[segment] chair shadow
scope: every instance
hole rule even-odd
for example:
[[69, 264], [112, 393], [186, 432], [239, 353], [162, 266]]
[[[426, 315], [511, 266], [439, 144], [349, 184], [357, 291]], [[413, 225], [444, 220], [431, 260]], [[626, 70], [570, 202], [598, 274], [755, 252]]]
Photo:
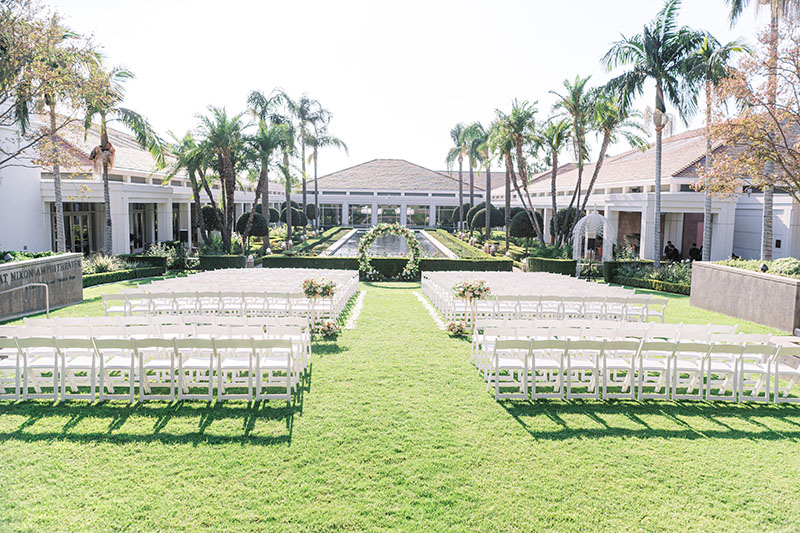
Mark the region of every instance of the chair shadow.
[[[762, 440], [800, 440], [800, 408], [792, 405], [724, 404], [701, 402], [613, 401], [521, 401], [505, 400], [498, 402], [514, 420], [518, 423], [535, 439], [548, 440], [562, 440], [576, 438], [596, 438], [611, 437], [701, 439], [708, 438]], [[581, 415], [598, 427], [572, 426], [563, 416]], [[624, 427], [613, 425], [606, 416], [625, 416], [635, 427]], [[538, 427], [531, 423], [536, 417], [546, 417], [557, 425], [557, 429]], [[778, 430], [764, 422], [774, 420], [797, 428], [790, 430]], [[737, 428], [722, 420], [736, 419], [746, 424], [748, 428]], [[660, 419], [662, 423], [667, 421], [672, 428], [660, 428], [654, 422]], [[792, 414], [796, 419], [789, 419]]]
[[[41, 441], [60, 440], [83, 443], [101, 443], [123, 444], [132, 442], [172, 444], [199, 444], [218, 445], [235, 443], [245, 445], [291, 445], [295, 414], [302, 413], [304, 392], [309, 388], [310, 377], [306, 383], [301, 383], [290, 402], [274, 400], [262, 401], [227, 400], [223, 402], [176, 401], [129, 404], [120, 400], [94, 404], [84, 400], [64, 401], [55, 404], [44, 401], [18, 402], [0, 402], [0, 415], [14, 415], [26, 417], [15, 430], [0, 433], [0, 443], [7, 441], [37, 442]], [[253, 435], [258, 421], [285, 421], [285, 433], [278, 435]], [[214, 422], [240, 419], [242, 429], [225, 435], [211, 434], [207, 432]], [[197, 419], [196, 429], [182, 432], [166, 432], [170, 420]], [[59, 430], [29, 432], [30, 428], [49, 419], [63, 420], [68, 419]], [[126, 425], [132, 418], [153, 419], [152, 431], [142, 433], [140, 424], [135, 431], [126, 431]], [[85, 419], [108, 421], [106, 428], [100, 431], [86, 431], [81, 429], [80, 422]]]

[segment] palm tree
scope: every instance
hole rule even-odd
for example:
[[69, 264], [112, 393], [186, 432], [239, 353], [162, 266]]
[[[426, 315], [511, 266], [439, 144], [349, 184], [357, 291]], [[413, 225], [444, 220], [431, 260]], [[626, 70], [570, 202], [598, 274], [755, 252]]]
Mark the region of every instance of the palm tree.
[[[486, 212], [491, 214], [491, 192], [492, 188], [491, 173], [491, 167], [492, 153], [490, 143], [490, 131], [483, 127], [479, 121], [471, 124], [475, 157], [478, 164], [478, 174], [479, 178], [481, 165], [485, 165], [486, 176], [485, 185], [485, 198]], [[487, 215], [485, 218], [485, 242], [489, 241], [491, 237], [491, 217]]]
[[[201, 239], [206, 243], [209, 239], [209, 229], [205, 227], [204, 219], [202, 215], [201, 188], [207, 180], [206, 172], [209, 166], [207, 154], [198, 144], [191, 132], [187, 132], [183, 137], [179, 138], [170, 132], [173, 141], [170, 152], [174, 159], [162, 184], [168, 184], [175, 175], [182, 170], [186, 172], [189, 178], [193, 193], [193, 202], [194, 217], [200, 229]], [[213, 207], [216, 213], [216, 205], [213, 196], [209, 196]]]
[[467, 128], [463, 123], [458, 123], [451, 129], [450, 134], [451, 140], [453, 144], [446, 157], [446, 162], [448, 170], [452, 170], [454, 162], [458, 161], [458, 184], [459, 186], [458, 199], [459, 204], [458, 209], [458, 229], [463, 229], [463, 217], [464, 219], [463, 207], [464, 203], [463, 198], [463, 158], [468, 155], [470, 143], [465, 133]]
[[[774, 107], [777, 99], [777, 64], [779, 40], [779, 21], [783, 17], [800, 12], [800, 0], [757, 0], [758, 7], [769, 6], [771, 15], [769, 30], [770, 62], [768, 86], [770, 107]], [[764, 202], [762, 218], [761, 260], [772, 260], [773, 248], [772, 242], [773, 232], [773, 201], [774, 191], [772, 187], [768, 186], [764, 188]], [[750, 4], [750, 0], [725, 0], [730, 7], [729, 17], [732, 27], [743, 12]], [[773, 163], [767, 163], [765, 172], [768, 176], [774, 168]]]
[[601, 87], [596, 92], [592, 115], [592, 128], [602, 136], [598, 157], [587, 190], [580, 208], [581, 212], [585, 211], [589, 199], [598, 176], [605, 160], [608, 148], [611, 143], [616, 143], [623, 139], [633, 147], [643, 150], [650, 146], [644, 137], [646, 130], [637, 119], [642, 116], [623, 103], [628, 100], [621, 97], [614, 91], [606, 87]]
[[539, 147], [544, 149], [551, 167], [551, 189], [553, 232], [557, 244], [561, 245], [563, 241], [563, 236], [568, 233], [568, 228], [559, 228], [556, 189], [556, 180], [558, 172], [558, 160], [559, 154], [573, 135], [571, 121], [566, 118], [554, 118], [546, 123], [545, 127], [540, 129], [533, 142]]
[[[591, 76], [583, 78], [577, 75], [574, 81], [566, 80], [562, 84], [566, 92], [563, 95], [554, 91], [549, 91], [557, 96], [558, 100], [553, 109], [561, 111], [563, 115], [571, 120], [571, 142], [577, 167], [577, 179], [574, 192], [567, 210], [571, 210], [576, 200], [580, 203], [580, 192], [582, 188], [582, 179], [585, 163], [588, 158], [587, 135], [590, 128], [594, 109], [594, 93], [586, 87]], [[569, 234], [571, 228], [563, 228], [563, 234]], [[566, 222], [575, 221], [572, 217], [568, 217]]]
[[215, 155], [217, 170], [222, 187], [224, 202], [224, 215], [225, 221], [222, 236], [224, 250], [229, 253], [231, 249], [231, 236], [233, 231], [235, 207], [234, 196], [236, 185], [236, 173], [242, 160], [244, 145], [243, 125], [241, 120], [242, 113], [229, 117], [225, 108], [209, 106], [210, 116], [200, 116], [200, 126], [199, 131], [202, 137], [201, 148]]
[[667, 123], [666, 104], [671, 103], [679, 112], [685, 122], [696, 108], [696, 93], [686, 80], [686, 60], [702, 41], [704, 35], [688, 27], [677, 27], [677, 17], [681, 4], [680, 0], [668, 0], [655, 19], [645, 26], [641, 34], [623, 38], [612, 45], [602, 60], [609, 70], [619, 66], [631, 66], [630, 70], [611, 80], [608, 84], [613, 88], [622, 89], [625, 99], [642, 93], [647, 80], [652, 79], [655, 83], [656, 94], [653, 121], [656, 132], [655, 177], [655, 208], [653, 254], [655, 265], [659, 266], [661, 254], [661, 179], [663, 130]]
[[134, 77], [131, 72], [121, 67], [115, 67], [107, 72], [98, 67], [93, 69], [89, 82], [95, 88], [86, 98], [86, 111], [84, 123], [86, 137], [92, 127], [94, 118], [99, 116], [99, 131], [100, 143], [91, 151], [89, 159], [93, 161], [95, 171], [102, 169], [106, 225], [105, 226], [104, 249], [109, 254], [113, 252], [113, 240], [109, 182], [109, 171], [113, 168], [115, 149], [108, 136], [107, 124], [118, 121], [131, 130], [137, 143], [143, 148], [149, 151], [155, 161], [157, 168], [163, 168], [165, 164], [165, 144], [142, 115], [132, 110], [121, 106], [125, 94], [124, 82]]
[[331, 116], [330, 112], [324, 109], [318, 101], [310, 98], [306, 94], [302, 94], [299, 99], [295, 101], [284, 94], [284, 98], [287, 109], [292, 117], [296, 120], [296, 129], [300, 143], [302, 191], [302, 211], [306, 211], [307, 196], [306, 155], [306, 147], [308, 144], [308, 139], [312, 134], [314, 129], [329, 122]]
[[[706, 180], [710, 180], [710, 172], [713, 154], [712, 149], [711, 127], [713, 98], [712, 91], [721, 81], [729, 76], [730, 60], [734, 54], [748, 51], [748, 47], [740, 41], [734, 41], [723, 45], [710, 34], [706, 34], [704, 39], [699, 48], [694, 51], [689, 60], [689, 74], [699, 84], [704, 85], [706, 102], [706, 153], [704, 167]], [[710, 183], [706, 183], [705, 190], [704, 206], [702, 256], [703, 261], [710, 260], [712, 233], [712, 200]]]
[[307, 145], [312, 148], [312, 152], [309, 157], [309, 161], [313, 162], [314, 170], [314, 203], [317, 208], [318, 212], [316, 220], [316, 227], [319, 229], [320, 214], [319, 207], [318, 170], [318, 153], [320, 148], [331, 147], [342, 149], [348, 154], [348, 147], [342, 140], [329, 134], [325, 125], [318, 125], [315, 129], [312, 135], [307, 138]]
[[479, 122], [474, 122], [466, 128], [464, 133], [468, 146], [467, 156], [469, 169], [469, 205], [475, 206], [474, 197], [474, 174], [475, 168], [480, 166], [480, 149], [482, 141], [481, 136], [481, 126]]
[[488, 133], [488, 140], [487, 155], [497, 154], [505, 164], [504, 214], [505, 240], [505, 252], [508, 252], [510, 244], [510, 235], [511, 185], [510, 172], [513, 167], [512, 156], [513, 144], [505, 124], [505, 117], [498, 111], [498, 117], [491, 123]]

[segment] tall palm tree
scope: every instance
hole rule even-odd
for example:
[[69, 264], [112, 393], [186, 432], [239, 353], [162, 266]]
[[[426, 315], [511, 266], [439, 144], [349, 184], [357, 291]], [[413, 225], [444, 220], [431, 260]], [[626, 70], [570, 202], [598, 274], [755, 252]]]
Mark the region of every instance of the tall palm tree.
[[481, 130], [481, 126], [479, 122], [474, 122], [466, 127], [464, 134], [468, 145], [467, 156], [469, 171], [469, 202], [471, 206], [475, 206], [474, 195], [474, 178], [475, 168], [480, 165]]
[[125, 96], [124, 82], [134, 77], [130, 71], [121, 67], [115, 67], [106, 72], [98, 65], [92, 72], [89, 82], [95, 89], [86, 97], [84, 126], [86, 136], [92, 127], [95, 117], [99, 117], [99, 131], [100, 143], [91, 151], [89, 159], [93, 161], [95, 171], [102, 170], [104, 193], [105, 216], [106, 220], [104, 242], [104, 250], [109, 254], [113, 252], [113, 240], [109, 182], [109, 171], [113, 168], [114, 162], [115, 148], [109, 139], [107, 125], [115, 121], [120, 122], [132, 132], [137, 143], [143, 148], [149, 151], [154, 159], [157, 168], [164, 168], [166, 147], [165, 142], [158, 136], [144, 116], [128, 108], [121, 106]]
[[[193, 194], [193, 203], [194, 219], [198, 225], [203, 242], [207, 242], [209, 238], [209, 231], [213, 228], [206, 228], [204, 219], [202, 215], [201, 188], [207, 179], [206, 173], [209, 165], [207, 154], [198, 144], [191, 132], [187, 132], [183, 137], [179, 138], [170, 132], [173, 141], [169, 151], [174, 159], [162, 184], [168, 184], [175, 175], [182, 170], [188, 175]], [[216, 213], [216, 204], [212, 195], [210, 197], [213, 207]]]
[[587, 204], [600, 171], [604, 163], [609, 145], [624, 140], [633, 147], [644, 150], [650, 146], [645, 138], [646, 130], [638, 119], [642, 116], [624, 103], [627, 99], [621, 97], [614, 91], [606, 87], [600, 87], [596, 92], [592, 114], [592, 129], [602, 136], [598, 157], [585, 195], [579, 211], [585, 211]]
[[307, 139], [307, 144], [313, 150], [309, 157], [309, 162], [313, 162], [314, 172], [314, 203], [317, 208], [316, 226], [319, 230], [320, 225], [319, 223], [321, 215], [319, 207], [318, 170], [318, 153], [321, 148], [332, 147], [342, 149], [348, 154], [348, 147], [342, 140], [329, 134], [325, 125], [321, 125], [316, 127], [313, 133]]
[[490, 126], [488, 133], [488, 142], [487, 155], [496, 154], [505, 165], [504, 212], [505, 244], [505, 252], [508, 253], [510, 242], [510, 235], [511, 185], [510, 172], [513, 167], [512, 157], [513, 143], [508, 133], [508, 129], [505, 124], [505, 116], [498, 112], [497, 117]]
[[308, 144], [308, 138], [312, 135], [315, 128], [328, 123], [331, 117], [330, 112], [324, 109], [318, 101], [310, 98], [306, 94], [302, 94], [296, 101], [283, 94], [287, 109], [296, 122], [295, 127], [300, 145], [301, 169], [302, 191], [302, 211], [306, 212], [307, 195], [306, 154], [306, 148]]
[[[594, 109], [594, 92], [587, 87], [590, 76], [581, 78], [578, 74], [573, 81], [565, 80], [562, 84], [565, 90], [564, 95], [550, 90], [558, 99], [553, 109], [559, 111], [571, 120], [571, 142], [577, 167], [577, 179], [574, 192], [567, 210], [571, 210], [576, 200], [580, 203], [580, 192], [582, 188], [582, 180], [585, 164], [588, 157], [587, 134], [590, 128]], [[563, 228], [563, 234], [569, 234], [571, 228]], [[575, 221], [572, 217], [568, 217], [566, 222]]]
[[[490, 144], [490, 129], [484, 128], [480, 122], [476, 122], [471, 125], [472, 131], [475, 156], [478, 166], [478, 175], [480, 178], [481, 166], [485, 166], [486, 175], [485, 186], [485, 204], [487, 213], [491, 213], [492, 206], [491, 201], [492, 182], [491, 171], [492, 152]], [[491, 236], [491, 217], [487, 215], [485, 218], [485, 241], [488, 242]]]
[[642, 93], [646, 82], [650, 79], [654, 81], [656, 93], [653, 120], [656, 133], [655, 172], [655, 208], [653, 254], [655, 265], [659, 266], [661, 254], [661, 182], [663, 130], [667, 124], [666, 104], [671, 103], [685, 121], [696, 110], [696, 93], [686, 79], [686, 60], [702, 41], [704, 34], [687, 27], [677, 27], [677, 17], [681, 4], [681, 0], [668, 0], [652, 22], [645, 26], [641, 34], [623, 38], [612, 45], [602, 60], [609, 70], [619, 66], [630, 66], [630, 70], [611, 80], [608, 85], [615, 88], [621, 88], [626, 99]]
[[[737, 41], [722, 44], [710, 34], [706, 34], [702, 44], [690, 55], [688, 68], [690, 76], [699, 84], [704, 85], [706, 104], [706, 153], [704, 165], [705, 179], [709, 181], [713, 155], [711, 134], [712, 110], [713, 101], [712, 94], [713, 88], [729, 75], [730, 61], [735, 54], [748, 51], [748, 47], [744, 43]], [[709, 261], [712, 241], [712, 200], [710, 183], [706, 183], [705, 190], [703, 227], [702, 260]]]
[[[779, 23], [781, 18], [793, 14], [800, 12], [800, 0], [756, 0], [758, 7], [768, 6], [770, 10], [769, 42], [770, 50], [770, 60], [768, 86], [770, 107], [774, 107], [777, 99], [777, 64], [779, 40]], [[762, 221], [761, 260], [771, 260], [773, 253], [773, 203], [774, 189], [770, 186], [765, 186], [764, 191]], [[730, 7], [729, 17], [732, 27], [743, 12], [750, 4], [750, 0], [725, 0]], [[774, 167], [773, 163], [768, 163], [765, 170], [767, 174], [771, 173]]]
[[448, 170], [452, 170], [453, 165], [457, 160], [458, 164], [458, 187], [459, 185], [458, 199], [459, 205], [457, 210], [458, 214], [458, 229], [463, 229], [463, 221], [464, 217], [463, 208], [464, 203], [463, 194], [463, 159], [468, 155], [470, 143], [466, 133], [467, 127], [462, 123], [458, 123], [451, 129], [450, 134], [452, 145], [446, 157], [446, 162]]
[[225, 108], [209, 106], [209, 116], [199, 116], [200, 126], [199, 130], [202, 140], [200, 144], [202, 149], [214, 154], [218, 173], [222, 187], [224, 202], [224, 229], [222, 233], [223, 245], [225, 251], [229, 253], [231, 249], [231, 237], [234, 225], [236, 176], [239, 166], [243, 159], [244, 139], [242, 119], [242, 113], [229, 117]]
[[555, 117], [546, 123], [544, 127], [540, 129], [536, 136], [534, 141], [537, 146], [543, 148], [551, 168], [551, 197], [552, 205], [553, 235], [558, 245], [562, 244], [564, 235], [568, 234], [568, 228], [560, 228], [557, 215], [558, 211], [556, 192], [556, 182], [558, 171], [558, 162], [559, 154], [565, 147], [567, 143], [574, 134], [572, 131], [572, 122], [566, 118], [559, 118]]

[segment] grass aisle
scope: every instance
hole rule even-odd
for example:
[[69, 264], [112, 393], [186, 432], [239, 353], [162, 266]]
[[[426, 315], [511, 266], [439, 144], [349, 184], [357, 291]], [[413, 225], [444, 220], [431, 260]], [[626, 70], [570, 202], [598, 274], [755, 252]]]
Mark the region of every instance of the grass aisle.
[[791, 530], [800, 527], [800, 453], [800, 407], [689, 403], [495, 402], [468, 361], [469, 343], [446, 337], [413, 294], [419, 284], [370, 284], [356, 330], [345, 330], [337, 342], [317, 342], [311, 379], [294, 408], [272, 402], [251, 407], [241, 402], [208, 405], [197, 401], [180, 404], [150, 403], [138, 406], [116, 403], [88, 407], [83, 402], [0, 404], [0, 530], [321, 530], [344, 529], [510, 530], [685, 529]]

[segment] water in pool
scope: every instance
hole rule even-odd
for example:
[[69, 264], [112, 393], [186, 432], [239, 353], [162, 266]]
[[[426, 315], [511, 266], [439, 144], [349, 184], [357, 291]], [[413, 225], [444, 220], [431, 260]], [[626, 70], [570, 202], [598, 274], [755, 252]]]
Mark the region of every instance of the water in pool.
[[[399, 236], [385, 235], [376, 239], [370, 249], [370, 255], [379, 257], [384, 256], [393, 257], [404, 256], [408, 255], [408, 247], [405, 238]], [[358, 230], [345, 241], [332, 255], [342, 257], [354, 257], [358, 255], [358, 244], [361, 238], [365, 235], [367, 230]], [[430, 241], [428, 237], [416, 230], [414, 233], [420, 243], [421, 257], [446, 257]]]

